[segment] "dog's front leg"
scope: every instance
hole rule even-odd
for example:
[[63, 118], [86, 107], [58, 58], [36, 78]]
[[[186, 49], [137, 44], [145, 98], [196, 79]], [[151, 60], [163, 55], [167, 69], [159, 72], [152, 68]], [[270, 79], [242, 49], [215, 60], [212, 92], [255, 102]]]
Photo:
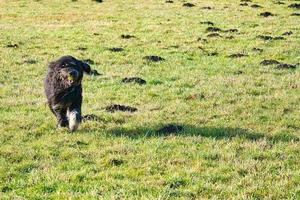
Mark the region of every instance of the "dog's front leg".
[[69, 124], [69, 129], [72, 131], [76, 131], [81, 121], [81, 103], [77, 103], [79, 104], [73, 104], [73, 105], [69, 107], [67, 115], [68, 116]]
[[69, 129], [72, 131], [76, 131], [79, 125], [81, 120], [81, 116], [80, 109], [77, 108], [77, 109], [68, 110], [67, 117], [68, 115], [68, 119]]
[[57, 119], [57, 125], [59, 128], [62, 127], [67, 127], [68, 125], [68, 121], [66, 116], [67, 110], [67, 109], [60, 108], [56, 106], [55, 106], [51, 108], [52, 112], [53, 112]]

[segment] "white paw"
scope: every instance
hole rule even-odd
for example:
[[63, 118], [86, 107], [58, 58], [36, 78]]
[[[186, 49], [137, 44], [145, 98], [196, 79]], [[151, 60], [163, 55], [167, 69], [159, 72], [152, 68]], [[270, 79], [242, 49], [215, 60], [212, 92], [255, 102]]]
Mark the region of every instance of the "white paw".
[[72, 132], [77, 130], [78, 127], [80, 122], [80, 116], [78, 112], [76, 111], [72, 111], [68, 113], [69, 123], [69, 128]]

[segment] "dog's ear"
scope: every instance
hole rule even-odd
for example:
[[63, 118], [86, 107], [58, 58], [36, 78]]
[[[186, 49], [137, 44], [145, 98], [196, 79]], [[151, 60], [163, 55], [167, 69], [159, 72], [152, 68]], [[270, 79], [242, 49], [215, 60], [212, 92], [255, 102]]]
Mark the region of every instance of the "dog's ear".
[[84, 62], [83, 61], [81, 66], [84, 72], [87, 72], [85, 73], [89, 74], [91, 73], [91, 69], [90, 65]]
[[48, 63], [48, 68], [53, 69], [58, 68], [59, 67], [59, 63], [57, 61], [53, 61]]

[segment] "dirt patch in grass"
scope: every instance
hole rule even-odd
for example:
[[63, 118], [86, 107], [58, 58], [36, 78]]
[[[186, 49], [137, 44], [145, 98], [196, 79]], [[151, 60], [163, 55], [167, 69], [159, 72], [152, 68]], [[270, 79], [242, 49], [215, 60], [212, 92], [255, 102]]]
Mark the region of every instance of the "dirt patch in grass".
[[17, 44], [7, 44], [6, 47], [9, 48], [18, 48], [20, 46]]
[[210, 33], [212, 34], [208, 34], [207, 37], [211, 38], [216, 37], [222, 37], [220, 34], [216, 33]]
[[192, 94], [190, 95], [189, 95], [184, 99], [189, 100], [194, 100], [201, 99], [205, 99], [205, 95], [203, 94]]
[[276, 36], [278, 37], [274, 37], [273, 40], [284, 40], [285, 38], [281, 36]]
[[298, 66], [297, 65], [284, 63], [282, 63], [278, 65], [277, 64], [276, 69], [294, 69]]
[[288, 6], [289, 8], [300, 9], [300, 4], [298, 3], [294, 3], [292, 4], [291, 4]]
[[262, 6], [258, 4], [254, 4], [250, 6], [253, 8], [262, 8]]
[[188, 3], [184, 3], [183, 6], [186, 7], [194, 7], [195, 5], [196, 4]]
[[208, 52], [207, 55], [210, 56], [218, 56], [220, 54], [217, 52]]
[[136, 108], [124, 105], [115, 104], [111, 104], [113, 105], [110, 105], [106, 107], [106, 111], [111, 112], [119, 111], [126, 112], [135, 112], [139, 109]]
[[215, 51], [212, 52], [207, 50], [202, 47], [197, 47], [204, 52], [207, 56], [215, 56], [219, 55], [219, 53]]
[[235, 53], [237, 54], [232, 54], [227, 57], [233, 58], [236, 58], [247, 57], [248, 55], [241, 53]]
[[284, 40], [285, 38], [281, 36], [274, 37], [267, 35], [258, 35], [257, 38], [267, 41], [276, 40]]
[[292, 35], [294, 33], [291, 31], [287, 31], [282, 34], [282, 35], [289, 36], [287, 35]]
[[285, 3], [281, 1], [276, 1], [278, 2], [274, 2], [274, 4], [282, 5], [286, 4]]
[[263, 12], [259, 14], [259, 16], [266, 17], [274, 16], [274, 14], [271, 14], [273, 13], [266, 11], [268, 12]]
[[23, 62], [25, 64], [35, 64], [38, 62], [36, 60], [32, 59], [28, 59]]
[[226, 29], [228, 30], [224, 30], [223, 32], [227, 32], [234, 33], [238, 32], [238, 29]]
[[211, 26], [207, 28], [206, 31], [207, 32], [219, 32], [230, 33], [234, 33], [238, 32], [238, 29], [231, 29], [223, 30], [220, 28], [212, 26]]
[[143, 59], [149, 61], [154, 62], [158, 62], [166, 60], [165, 59], [159, 56], [155, 55], [151, 55], [143, 57]]
[[119, 52], [124, 51], [124, 49], [120, 47], [113, 47], [108, 49], [112, 52]]
[[178, 133], [184, 130], [183, 126], [176, 124], [169, 124], [164, 126], [158, 130], [157, 129], [157, 133], [163, 134]]
[[253, 48], [252, 50], [257, 52], [261, 52], [259, 53], [263, 52], [263, 49], [259, 48]]
[[229, 39], [230, 40], [234, 39], [234, 36], [228, 36], [226, 37], [225, 38], [225, 39]]
[[272, 36], [264, 35], [260, 35], [256, 37], [263, 40], [273, 40], [273, 37]]
[[135, 38], [135, 36], [127, 34], [122, 34], [121, 37], [123, 39], [128, 39]]
[[196, 95], [198, 94], [192, 94], [188, 96], [184, 99], [189, 100], [196, 100], [198, 96]]
[[249, 6], [249, 4], [245, 2], [246, 3], [241, 3], [238, 5], [243, 6]]
[[200, 24], [204, 24], [212, 26], [214, 26], [214, 23], [210, 21], [202, 21], [204, 22], [200, 22]]
[[197, 41], [201, 41], [205, 43], [207, 43], [207, 39], [199, 37], [198, 39], [197, 37]]
[[260, 64], [265, 66], [270, 65], [277, 65], [276, 68], [277, 69], [294, 69], [298, 66], [294, 64], [283, 63], [276, 60], [270, 59], [272, 60], [263, 60]]
[[233, 74], [235, 75], [239, 75], [245, 73], [243, 71], [239, 70], [237, 72], [236, 70]]
[[220, 28], [214, 27], [208, 27], [206, 30], [206, 32], [221, 32], [222, 30]]
[[[167, 183], [165, 184], [169, 186], [168, 187], [172, 189], [176, 189], [186, 185], [187, 183], [187, 181], [179, 179], [174, 179], [176, 180], [171, 180]], [[188, 196], [191, 198], [189, 199], [195, 199], [195, 195]]]
[[0, 190], [4, 193], [11, 191], [12, 191], [12, 188], [7, 186], [5, 186]]
[[270, 59], [272, 60], [264, 60], [260, 62], [260, 64], [265, 66], [268, 65], [275, 65], [280, 64], [282, 63], [276, 60]]
[[300, 13], [292, 13], [291, 16], [300, 16]]
[[208, 6], [205, 6], [203, 7], [200, 8], [203, 9], [209, 10], [214, 9], [212, 7]]
[[124, 77], [126, 78], [122, 79], [122, 82], [125, 83], [136, 83], [141, 85], [146, 84], [146, 81], [144, 79], [137, 77]]
[[87, 49], [86, 47], [78, 47], [77, 50], [84, 51], [88, 50]]
[[176, 49], [180, 47], [179, 45], [171, 45], [170, 48], [175, 48]]
[[124, 164], [124, 160], [118, 159], [111, 159], [110, 161], [109, 159], [109, 164], [113, 166], [119, 166], [123, 164]]

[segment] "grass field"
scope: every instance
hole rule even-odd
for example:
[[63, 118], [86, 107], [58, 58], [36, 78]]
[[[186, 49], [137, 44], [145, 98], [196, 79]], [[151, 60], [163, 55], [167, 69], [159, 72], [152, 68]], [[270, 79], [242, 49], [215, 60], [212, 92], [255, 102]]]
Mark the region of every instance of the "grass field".
[[[221, 1], [215, 0], [191, 1], [195, 6], [182, 6], [187, 2], [176, 0], [172, 3], [167, 3], [163, 0], [105, 0], [101, 3], [89, 0], [0, 0], [0, 195], [0, 199], [300, 199], [300, 16], [299, 1], [273, 1], [254, 0], [250, 2], [233, 0]], [[102, 76], [85, 76], [83, 83], [84, 96], [83, 115], [92, 114], [96, 117], [83, 122], [77, 132], [71, 133], [66, 129], [56, 129], [56, 121], [46, 104], [43, 87], [48, 62], [64, 55], [71, 55], [88, 61]], [[138, 112], [107, 112], [105, 108], [112, 104], [121, 104], [137, 108]], [[124, 77], [140, 77], [148, 82], [143, 85], [121, 82]], [[158, 62], [146, 61], [144, 56], [159, 55], [163, 60]], [[268, 64], [266, 60], [275, 60], [283, 64]], [[175, 130], [161, 129], [172, 123]], [[124, 48], [117, 52], [110, 48]]]

